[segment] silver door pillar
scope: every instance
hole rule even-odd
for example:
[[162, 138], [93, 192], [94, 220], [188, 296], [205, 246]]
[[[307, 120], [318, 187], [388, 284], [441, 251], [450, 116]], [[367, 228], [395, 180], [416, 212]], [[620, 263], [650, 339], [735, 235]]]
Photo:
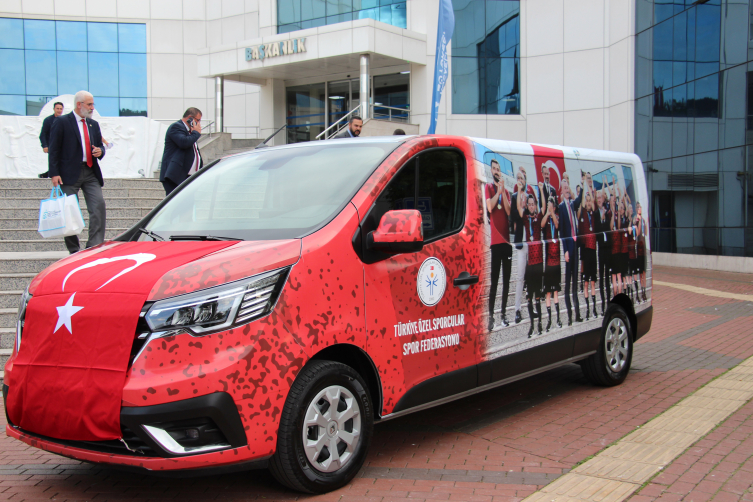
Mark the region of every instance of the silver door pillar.
[[224, 77], [220, 76], [215, 77], [215, 132], [224, 132]]
[[360, 56], [360, 92], [359, 96], [360, 100], [360, 115], [365, 121], [370, 115], [369, 97], [370, 93], [370, 57], [367, 53]]

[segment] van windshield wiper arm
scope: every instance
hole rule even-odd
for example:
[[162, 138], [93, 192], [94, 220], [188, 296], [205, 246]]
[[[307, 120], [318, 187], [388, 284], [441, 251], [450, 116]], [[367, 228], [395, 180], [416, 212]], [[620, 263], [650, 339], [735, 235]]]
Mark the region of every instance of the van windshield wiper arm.
[[169, 237], [171, 241], [192, 241], [196, 240], [201, 241], [241, 241], [244, 239], [236, 238], [226, 237], [206, 235], [174, 235]]
[[138, 230], [139, 232], [144, 234], [153, 239], [153, 241], [165, 241], [166, 239], [159, 235], [144, 228], [139, 227]]

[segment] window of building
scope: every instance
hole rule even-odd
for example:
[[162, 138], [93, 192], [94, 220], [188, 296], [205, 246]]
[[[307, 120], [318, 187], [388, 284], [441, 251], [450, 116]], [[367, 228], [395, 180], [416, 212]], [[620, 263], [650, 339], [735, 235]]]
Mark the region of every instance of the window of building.
[[0, 66], [3, 70], [3, 76], [0, 80], [0, 115], [37, 115], [47, 102], [59, 95], [74, 94], [80, 90], [87, 90], [94, 95], [96, 108], [102, 116], [147, 116], [146, 24], [104, 23], [0, 18]]
[[278, 33], [285, 33], [293, 31], [361, 19], [372, 19], [401, 28], [407, 28], [406, 7], [406, 0], [278, 0], [277, 4], [278, 14]]
[[479, 0], [455, 0], [453, 4], [455, 16], [455, 29], [452, 39], [452, 113], [457, 114], [520, 114], [519, 68], [520, 64], [520, 1]]
[[644, 163], [651, 205], [650, 209], [652, 249], [661, 252], [753, 256], [753, 199], [750, 187], [753, 162], [751, 125], [753, 113], [750, 103], [751, 83], [748, 73], [753, 67], [749, 43], [749, 2], [662, 0], [638, 0], [637, 13], [635, 104], [635, 150]]

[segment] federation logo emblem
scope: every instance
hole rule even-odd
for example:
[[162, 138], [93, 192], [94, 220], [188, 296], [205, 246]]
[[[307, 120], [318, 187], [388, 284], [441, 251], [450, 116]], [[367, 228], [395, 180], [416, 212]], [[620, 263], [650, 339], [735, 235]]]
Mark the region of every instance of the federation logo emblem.
[[427, 306], [433, 306], [439, 303], [442, 298], [446, 288], [446, 274], [445, 269], [440, 260], [434, 257], [430, 257], [425, 260], [419, 269], [417, 277], [417, 289], [418, 295], [422, 303]]

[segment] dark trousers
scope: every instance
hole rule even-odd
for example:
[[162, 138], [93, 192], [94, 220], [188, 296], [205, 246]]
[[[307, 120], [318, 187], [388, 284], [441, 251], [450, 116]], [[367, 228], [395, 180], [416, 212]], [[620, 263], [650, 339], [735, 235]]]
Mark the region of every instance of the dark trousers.
[[512, 251], [512, 246], [508, 243], [501, 243], [490, 246], [491, 254], [491, 284], [489, 296], [489, 318], [493, 320], [494, 310], [494, 306], [501, 269], [503, 282], [502, 295], [502, 314], [506, 315], [506, 308], [509, 290], [509, 285], [511, 269]]
[[177, 188], [178, 184], [174, 183], [171, 179], [166, 178], [165, 179], [162, 183], [166, 193], [166, 197], [168, 195]]
[[[606, 243], [599, 242], [598, 257], [599, 288], [602, 302], [607, 302], [611, 300], [610, 285], [610, 270], [608, 264], [608, 259], [609, 251]], [[605, 289], [606, 291], [606, 297], [605, 294]]]
[[566, 306], [569, 316], [571, 312], [571, 301], [570, 296], [572, 293], [572, 300], [577, 316], [579, 316], [578, 283], [579, 267], [578, 250], [578, 246], [573, 246], [572, 250], [569, 250], [569, 260], [566, 264], [565, 269], [565, 300]]
[[[86, 244], [86, 248], [92, 247], [104, 243], [106, 223], [106, 208], [101, 185], [92, 170], [84, 164], [81, 169], [81, 173], [77, 182], [71, 185], [61, 185], [62, 191], [67, 195], [78, 195], [79, 190], [83, 191], [89, 216], [88, 227], [88, 239]], [[78, 235], [74, 235], [64, 238], [66, 247], [71, 254], [80, 250], [80, 245]]]

